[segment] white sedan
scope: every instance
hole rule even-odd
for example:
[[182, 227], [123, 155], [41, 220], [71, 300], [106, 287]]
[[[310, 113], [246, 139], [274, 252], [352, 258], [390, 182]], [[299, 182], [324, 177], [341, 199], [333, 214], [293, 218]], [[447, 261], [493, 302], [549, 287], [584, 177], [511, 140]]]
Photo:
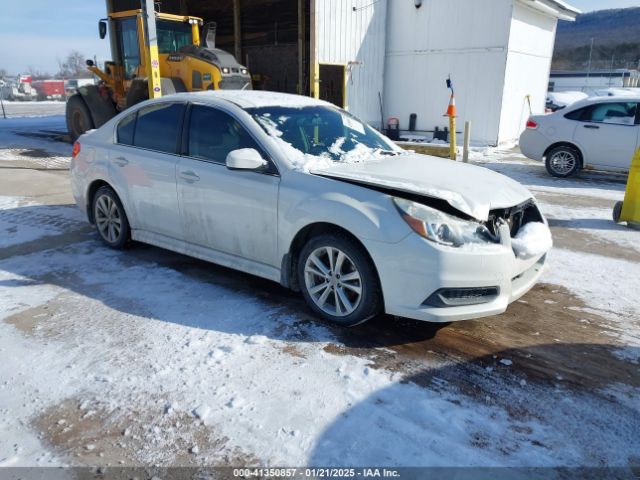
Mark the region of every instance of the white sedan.
[[541, 273], [551, 241], [549, 230], [530, 192], [510, 179], [483, 168], [406, 152], [353, 116], [325, 102], [299, 96], [250, 91], [219, 91], [177, 94], [141, 103], [81, 137], [74, 146], [71, 172], [74, 197], [107, 246], [121, 249], [131, 240], [148, 243], [270, 279], [301, 292], [313, 312], [340, 325], [356, 325], [382, 312], [426, 321], [445, 322], [498, 314], [532, 287]]
[[555, 177], [568, 177], [577, 173], [583, 168], [588, 168], [616, 172], [628, 172], [634, 153], [640, 146], [640, 97], [625, 97], [593, 97], [574, 103], [568, 107], [548, 115], [539, 115], [530, 117], [520, 139], [520, 148], [523, 154], [529, 158], [544, 161], [548, 172]]

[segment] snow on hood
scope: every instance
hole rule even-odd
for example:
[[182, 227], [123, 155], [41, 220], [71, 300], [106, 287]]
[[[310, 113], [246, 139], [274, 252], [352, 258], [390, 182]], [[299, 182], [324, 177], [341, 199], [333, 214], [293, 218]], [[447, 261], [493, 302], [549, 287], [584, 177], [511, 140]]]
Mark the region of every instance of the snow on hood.
[[332, 162], [313, 166], [309, 169], [310, 173], [360, 182], [366, 184], [391, 188], [401, 191], [442, 199], [458, 210], [480, 221], [488, 220], [490, 210], [515, 206], [524, 202], [533, 197], [529, 191], [514, 180], [485, 168], [420, 154], [405, 154], [357, 163]]

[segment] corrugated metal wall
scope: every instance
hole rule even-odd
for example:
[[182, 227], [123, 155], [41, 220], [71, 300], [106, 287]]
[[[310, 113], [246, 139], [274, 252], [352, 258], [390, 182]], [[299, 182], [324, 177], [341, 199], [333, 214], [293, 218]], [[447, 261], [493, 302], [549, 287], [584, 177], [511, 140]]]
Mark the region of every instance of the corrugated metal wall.
[[413, 0], [392, 0], [388, 14], [384, 111], [386, 116], [399, 117], [401, 129], [408, 129], [409, 114], [417, 113], [417, 130], [433, 130], [435, 126], [444, 127], [449, 122], [443, 116], [450, 98], [445, 81], [450, 73], [455, 85], [460, 129], [468, 119], [472, 122], [472, 139], [478, 143], [494, 144], [498, 141], [509, 33], [512, 11], [512, 0], [424, 0], [421, 8], [417, 9]]
[[534, 114], [544, 113], [546, 96], [555, 39], [557, 20], [551, 17], [515, 1], [511, 25], [508, 55], [500, 125], [499, 142], [503, 143], [517, 140], [524, 129], [529, 115], [529, 108], [526, 97], [530, 96], [532, 109]]
[[348, 110], [374, 126], [380, 125], [380, 110], [378, 94], [383, 92], [384, 82], [384, 64], [386, 33], [387, 0], [316, 0], [317, 56], [317, 63], [341, 64], [347, 66], [347, 84], [346, 93]]

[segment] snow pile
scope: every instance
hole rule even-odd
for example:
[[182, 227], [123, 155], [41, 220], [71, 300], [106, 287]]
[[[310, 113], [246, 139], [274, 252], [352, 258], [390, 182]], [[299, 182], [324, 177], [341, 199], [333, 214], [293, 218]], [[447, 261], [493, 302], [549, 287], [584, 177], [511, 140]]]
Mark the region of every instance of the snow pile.
[[589, 97], [586, 93], [578, 91], [564, 91], [562, 92], [549, 92], [547, 95], [547, 102], [551, 102], [556, 105], [563, 106], [567, 106], [577, 102], [584, 99]]
[[548, 226], [540, 222], [530, 222], [520, 229], [516, 235], [512, 240], [512, 247], [517, 257], [524, 258], [531, 258], [544, 253], [550, 250], [552, 246], [552, 237]]

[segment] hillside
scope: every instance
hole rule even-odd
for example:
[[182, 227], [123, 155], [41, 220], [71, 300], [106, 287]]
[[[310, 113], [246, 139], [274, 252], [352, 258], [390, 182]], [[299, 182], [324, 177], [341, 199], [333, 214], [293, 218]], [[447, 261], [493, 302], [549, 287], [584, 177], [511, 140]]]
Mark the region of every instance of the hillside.
[[559, 21], [553, 63], [553, 69], [587, 69], [590, 47], [592, 37], [594, 42], [592, 69], [609, 69], [613, 63], [613, 68], [637, 68], [640, 55], [640, 6], [631, 8], [604, 10], [588, 13], [579, 16], [575, 22]]

